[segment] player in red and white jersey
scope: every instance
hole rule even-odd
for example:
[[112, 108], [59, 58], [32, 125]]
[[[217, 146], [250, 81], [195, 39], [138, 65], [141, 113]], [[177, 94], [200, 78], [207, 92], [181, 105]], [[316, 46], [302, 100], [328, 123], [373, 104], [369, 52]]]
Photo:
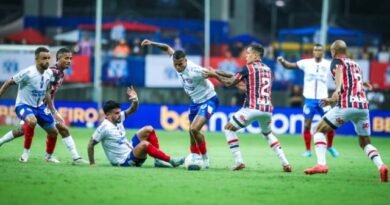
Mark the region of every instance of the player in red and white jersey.
[[235, 163], [231, 170], [241, 170], [245, 168], [245, 165], [242, 158], [239, 146], [239, 142], [236, 131], [249, 125], [254, 121], [258, 121], [263, 135], [282, 163], [283, 169], [286, 172], [291, 172], [292, 169], [285, 155], [277, 138], [272, 134], [270, 126], [273, 107], [271, 101], [271, 86], [272, 80], [271, 69], [265, 64], [261, 60], [265, 49], [260, 44], [251, 44], [246, 51], [246, 61], [247, 63], [235, 76], [222, 71], [216, 70], [210, 68], [204, 71], [205, 76], [215, 77], [226, 86], [232, 86], [236, 85], [241, 81], [246, 81], [246, 98], [243, 107], [232, 116], [229, 122], [224, 129], [225, 135], [231, 151], [235, 160]]
[[[70, 66], [72, 59], [72, 52], [66, 48], [62, 48], [57, 51], [56, 56], [57, 60], [57, 64], [49, 68], [51, 72], [51, 76], [49, 88], [50, 90], [50, 96], [52, 100], [53, 105], [48, 105], [53, 116], [56, 122], [56, 127], [61, 135], [64, 143], [71, 154], [73, 159], [73, 164], [89, 164], [86, 160], [82, 159], [78, 153], [72, 136], [70, 135], [69, 130], [64, 123], [63, 119], [55, 109], [54, 106], [54, 100], [55, 94], [58, 90], [58, 88], [62, 85], [64, 78], [64, 70]], [[0, 145], [10, 141], [16, 138], [24, 135], [24, 122], [21, 122], [21, 126], [5, 134], [0, 140]], [[47, 162], [60, 163], [57, 159], [51, 155], [54, 151], [56, 143], [57, 138], [49, 137], [48, 135], [46, 143], [46, 158]], [[22, 162], [27, 162], [29, 157], [30, 149], [32, 142], [32, 135], [25, 135], [24, 151], [20, 160]], [[43, 103], [47, 103], [45, 99]], [[34, 132], [33, 128], [30, 132]], [[51, 156], [50, 158], [47, 156]]]
[[331, 51], [333, 59], [331, 66], [332, 74], [336, 83], [336, 89], [331, 98], [327, 98], [320, 101], [324, 105], [329, 105], [337, 102], [337, 105], [328, 112], [325, 115], [319, 124], [314, 135], [314, 140], [317, 159], [317, 165], [303, 171], [307, 174], [328, 173], [328, 167], [326, 163], [326, 142], [325, 133], [332, 130], [336, 129], [349, 121], [353, 123], [356, 132], [359, 137], [359, 143], [361, 147], [370, 159], [372, 160], [379, 170], [381, 182], [388, 182], [388, 167], [384, 164], [378, 151], [371, 143], [370, 134], [370, 129], [369, 112], [367, 102], [363, 88], [364, 84], [361, 70], [358, 64], [346, 57], [347, 50], [347, 46], [345, 42], [341, 40], [336, 40], [331, 46]]

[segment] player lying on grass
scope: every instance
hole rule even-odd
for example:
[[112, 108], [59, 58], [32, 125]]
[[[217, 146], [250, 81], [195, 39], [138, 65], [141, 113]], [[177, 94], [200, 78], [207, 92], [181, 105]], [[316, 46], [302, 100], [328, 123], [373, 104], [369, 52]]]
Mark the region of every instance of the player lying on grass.
[[184, 157], [176, 158], [171, 157], [159, 149], [159, 144], [157, 136], [152, 126], [146, 126], [140, 129], [132, 138], [132, 144], [128, 141], [123, 123], [124, 120], [138, 109], [138, 101], [137, 94], [132, 87], [127, 89], [127, 93], [132, 104], [127, 110], [121, 112], [121, 105], [117, 102], [111, 100], [106, 102], [103, 108], [103, 110], [106, 116], [104, 120], [94, 133], [88, 145], [88, 153], [90, 165], [95, 165], [94, 152], [94, 146], [100, 142], [101, 142], [107, 158], [113, 166], [133, 167], [132, 166], [138, 167], [142, 166], [148, 155], [149, 155], [155, 158], [155, 167], [176, 167], [182, 165], [184, 162]]

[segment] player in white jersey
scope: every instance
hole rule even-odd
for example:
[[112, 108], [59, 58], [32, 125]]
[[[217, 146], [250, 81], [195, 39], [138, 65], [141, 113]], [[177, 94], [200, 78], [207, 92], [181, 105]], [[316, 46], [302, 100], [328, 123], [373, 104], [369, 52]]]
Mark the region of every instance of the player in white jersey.
[[103, 110], [106, 116], [104, 120], [95, 131], [88, 145], [88, 153], [90, 165], [95, 165], [94, 152], [94, 146], [100, 142], [101, 142], [107, 158], [113, 166], [121, 166], [126, 167], [137, 166], [137, 167], [141, 166], [146, 159], [148, 154], [156, 159], [155, 164], [156, 167], [177, 167], [184, 163], [184, 157], [178, 158], [173, 158], [167, 155], [159, 149], [159, 145], [157, 136], [152, 126], [146, 126], [140, 129], [132, 138], [132, 143], [129, 142], [126, 136], [126, 132], [123, 123], [124, 120], [138, 109], [138, 101], [137, 94], [132, 87], [127, 89], [127, 93], [132, 104], [127, 110], [121, 112], [121, 105], [114, 101], [107, 101], [104, 106]]
[[[18, 117], [25, 122], [24, 127], [24, 132], [26, 137], [31, 139], [34, 134], [34, 129], [37, 124], [43, 128], [47, 133], [49, 137], [56, 138], [58, 133], [58, 131], [55, 126], [54, 119], [50, 111], [53, 108], [51, 99], [49, 86], [52, 75], [52, 71], [48, 69], [50, 60], [50, 54], [48, 49], [43, 47], [38, 47], [35, 51], [35, 65], [29, 67], [21, 71], [11, 78], [10, 80], [6, 81], [0, 89], [0, 96], [2, 96], [12, 84], [19, 84], [15, 107], [15, 111]], [[53, 159], [52, 152], [47, 152], [45, 159], [50, 162]], [[22, 156], [19, 160], [24, 163], [27, 160]], [[44, 102], [44, 98], [48, 102], [49, 110]]]
[[[304, 73], [304, 84], [303, 95], [305, 98], [305, 104], [303, 110], [305, 120], [304, 121], [304, 128], [303, 135], [305, 143], [306, 150], [302, 156], [308, 157], [312, 157], [311, 146], [311, 126], [313, 117], [316, 112], [322, 116], [330, 107], [324, 108], [320, 105], [320, 100], [328, 97], [328, 90], [327, 83], [330, 76], [330, 61], [323, 58], [324, 51], [323, 46], [319, 44], [315, 44], [313, 48], [313, 54], [314, 58], [306, 59], [299, 60], [298, 62], [294, 63], [289, 62], [282, 57], [278, 57], [277, 59], [281, 64], [284, 67], [288, 69], [301, 69]], [[332, 131], [327, 134], [328, 142], [327, 149], [333, 157], [337, 157], [339, 155], [336, 149], [332, 146], [335, 133], [336, 132]]]
[[214, 113], [219, 105], [219, 100], [213, 85], [202, 73], [204, 68], [187, 59], [184, 51], [180, 50], [174, 51], [169, 45], [151, 41], [146, 39], [140, 44], [143, 46], [154, 46], [166, 52], [171, 56], [175, 70], [176, 70], [177, 74], [181, 80], [185, 91], [190, 97], [192, 101], [189, 110], [189, 117], [190, 125], [189, 129], [190, 135], [190, 143], [191, 141], [190, 149], [191, 153], [201, 154], [204, 162], [204, 167], [208, 169], [209, 161], [207, 154], [206, 142], [204, 136], [200, 131]]

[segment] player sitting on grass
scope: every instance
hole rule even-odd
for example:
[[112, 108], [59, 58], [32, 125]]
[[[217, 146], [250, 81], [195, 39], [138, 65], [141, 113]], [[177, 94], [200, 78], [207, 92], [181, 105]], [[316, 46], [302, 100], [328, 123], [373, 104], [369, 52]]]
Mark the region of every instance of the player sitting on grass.
[[138, 101], [137, 94], [132, 87], [127, 89], [127, 93], [132, 104], [127, 110], [121, 112], [121, 105], [117, 102], [111, 100], [106, 102], [103, 108], [103, 110], [106, 116], [104, 120], [94, 133], [88, 145], [88, 153], [90, 165], [95, 165], [94, 152], [94, 146], [100, 142], [101, 142], [106, 155], [108, 159], [113, 166], [120, 166], [129, 167], [133, 166], [140, 167], [146, 159], [148, 154], [155, 158], [155, 167], [176, 167], [182, 165], [184, 162], [184, 157], [176, 158], [170, 157], [160, 150], [157, 136], [152, 126], [146, 126], [139, 130], [132, 138], [132, 144], [128, 141], [123, 123], [124, 120], [138, 109]]

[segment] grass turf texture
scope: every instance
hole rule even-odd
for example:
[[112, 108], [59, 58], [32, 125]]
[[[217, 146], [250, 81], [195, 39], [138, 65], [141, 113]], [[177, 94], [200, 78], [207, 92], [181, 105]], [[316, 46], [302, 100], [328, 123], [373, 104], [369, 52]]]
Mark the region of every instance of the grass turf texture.
[[[152, 158], [148, 159], [142, 168], [123, 168], [110, 166], [99, 143], [95, 149], [96, 167], [71, 165], [71, 158], [61, 139], [58, 139], [55, 155], [61, 160], [61, 164], [47, 164], [43, 159], [45, 148], [45, 136], [41, 129], [37, 127], [28, 163], [22, 164], [17, 161], [22, 152], [23, 144], [22, 137], [0, 147], [0, 192], [1, 204], [24, 204], [147, 204], [388, 204], [390, 200], [390, 183], [379, 183], [379, 171], [359, 147], [356, 137], [336, 137], [334, 145], [342, 155], [338, 158], [332, 158], [328, 152], [329, 174], [306, 176], [303, 170], [316, 164], [315, 157], [305, 158], [301, 156], [304, 150], [303, 140], [300, 136], [286, 135], [278, 137], [289, 160], [293, 167], [293, 173], [284, 173], [278, 159], [262, 137], [258, 135], [240, 134], [240, 145], [247, 168], [239, 172], [233, 172], [229, 170], [233, 160], [225, 140], [223, 133], [206, 133], [211, 169], [196, 171], [187, 171], [181, 167], [174, 169], [154, 168]], [[158, 131], [161, 149], [174, 156], [184, 156], [188, 154], [188, 133], [179, 131], [173, 132]], [[72, 128], [71, 131], [81, 155], [87, 160], [87, 144], [93, 132], [93, 129]], [[385, 163], [390, 165], [390, 139], [373, 138], [373, 143], [379, 150]], [[13, 128], [0, 126], [0, 136]], [[127, 130], [127, 136], [132, 136], [135, 130]]]

